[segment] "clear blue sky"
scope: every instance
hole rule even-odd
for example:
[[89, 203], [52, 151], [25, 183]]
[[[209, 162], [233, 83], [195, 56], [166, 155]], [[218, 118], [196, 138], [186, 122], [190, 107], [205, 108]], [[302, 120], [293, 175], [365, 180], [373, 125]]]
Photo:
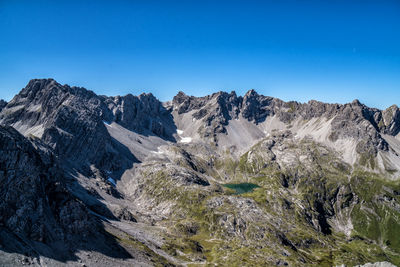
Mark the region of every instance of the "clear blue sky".
[[0, 0], [0, 97], [9, 100], [32, 78], [44, 78], [51, 77], [63, 84], [83, 86], [100, 94], [112, 95], [132, 93], [151, 92], [163, 101], [171, 99], [179, 90], [198, 96], [221, 90], [228, 91], [234, 90], [240, 95], [252, 88], [263, 94], [290, 100], [305, 102], [311, 99], [340, 103], [349, 102], [356, 98], [370, 106], [384, 108], [394, 104], [400, 105], [400, 0], [370, 0], [292, 1], [217, 1], [154, 1], [150, 0], [136, 1], [46, 1]]

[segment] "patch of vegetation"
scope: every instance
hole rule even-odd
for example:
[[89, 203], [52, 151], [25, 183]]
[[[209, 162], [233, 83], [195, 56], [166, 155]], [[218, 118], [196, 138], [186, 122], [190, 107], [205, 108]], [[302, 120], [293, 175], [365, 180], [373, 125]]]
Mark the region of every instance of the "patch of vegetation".
[[375, 156], [372, 154], [366, 153], [362, 153], [360, 154], [359, 163], [362, 167], [363, 166], [371, 168], [372, 170], [376, 168], [376, 163]]
[[[219, 181], [230, 181], [222, 191], [220, 183], [214, 183], [206, 188], [182, 185], [177, 186], [172, 178], [165, 172], [153, 173], [146, 190], [155, 199], [161, 199], [176, 203], [173, 216], [162, 224], [171, 230], [166, 238], [164, 249], [170, 254], [183, 260], [192, 262], [194, 266], [230, 265], [235, 266], [265, 266], [287, 263], [292, 266], [332, 266], [344, 264], [351, 266], [368, 262], [388, 261], [399, 265], [400, 245], [400, 216], [394, 205], [400, 202], [400, 183], [386, 180], [378, 174], [364, 171], [363, 166], [353, 171], [351, 166], [341, 161], [339, 155], [327, 148], [308, 140], [285, 144], [284, 149], [295, 154], [299, 160], [288, 166], [280, 166], [270, 159], [262, 140], [237, 160], [226, 152], [223, 157], [214, 160], [207, 173]], [[257, 206], [256, 214], [263, 213], [259, 218], [245, 221], [245, 228], [232, 233], [227, 231], [244, 218], [239, 208], [231, 204], [231, 199], [252, 199]], [[318, 225], [319, 216], [326, 216], [328, 224], [337, 219], [340, 225], [342, 219], [337, 217], [339, 212], [344, 212], [345, 216], [350, 216], [354, 229], [350, 238], [332, 226], [329, 233], [322, 233]], [[211, 207], [208, 203], [216, 197], [215, 203], [221, 203]], [[367, 165], [373, 164], [368, 160]]]
[[288, 105], [289, 105], [289, 109], [288, 112], [290, 113], [294, 113], [296, 110], [296, 103], [294, 102], [289, 102]]
[[106, 227], [106, 232], [115, 238], [116, 241], [123, 247], [128, 250], [140, 251], [149, 257], [150, 257], [152, 262], [153, 262], [154, 266], [170, 266], [171, 264], [163, 257], [159, 255], [152, 250], [144, 244], [141, 242], [135, 239], [123, 232], [113, 227]]

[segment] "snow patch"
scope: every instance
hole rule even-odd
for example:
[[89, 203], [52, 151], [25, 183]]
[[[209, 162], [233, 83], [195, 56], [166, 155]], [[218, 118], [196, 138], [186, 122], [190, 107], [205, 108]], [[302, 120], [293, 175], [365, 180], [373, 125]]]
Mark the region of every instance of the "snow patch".
[[164, 154], [164, 151], [161, 151], [159, 148], [158, 151], [151, 151], [155, 154], [160, 154], [158, 155], [163, 154]]
[[103, 121], [104, 124], [110, 126], [111, 124], [111, 122]]
[[192, 139], [191, 137], [184, 137], [180, 135], [182, 135], [184, 131], [177, 129], [177, 132], [178, 134], [181, 138], [182, 139], [178, 142], [185, 143], [189, 143], [193, 140]]
[[182, 143], [188, 143], [192, 142], [192, 138], [190, 137], [184, 137], [179, 141]]

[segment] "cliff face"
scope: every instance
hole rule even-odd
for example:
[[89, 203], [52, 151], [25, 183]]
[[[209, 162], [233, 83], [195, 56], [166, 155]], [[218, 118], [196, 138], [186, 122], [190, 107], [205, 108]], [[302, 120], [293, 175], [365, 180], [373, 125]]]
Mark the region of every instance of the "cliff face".
[[0, 115], [1, 124], [12, 126], [26, 136], [40, 139], [54, 150], [54, 153], [65, 161], [87, 170], [89, 165], [93, 164], [102, 168], [119, 169], [135, 160], [133, 157], [127, 159], [119, 156], [118, 143], [112, 139], [108, 133], [103, 121], [112, 118], [112, 114], [105, 104], [104, 99], [85, 89], [76, 87], [63, 86], [50, 79], [48, 80], [31, 80], [25, 88], [9, 102]]
[[95, 218], [88, 213], [88, 209], [68, 191], [65, 183], [66, 179], [56, 159], [53, 155], [46, 157], [46, 152], [36, 150], [32, 143], [12, 128], [0, 126], [0, 225], [2, 249], [26, 254], [32, 256], [35, 260], [41, 254], [60, 260], [65, 260], [75, 258], [70, 252], [89, 240], [98, 235], [101, 225]]
[[[384, 111], [367, 107], [356, 100], [349, 104], [342, 105], [336, 104], [328, 104], [316, 101], [310, 101], [304, 104], [296, 102], [284, 102], [275, 98], [258, 95], [253, 89], [246, 93], [244, 97], [237, 97], [234, 92], [230, 94], [224, 93], [220, 93], [210, 96], [202, 98], [188, 97], [181, 93], [176, 96], [173, 102], [177, 107], [178, 113], [182, 113], [196, 110], [193, 117], [197, 119], [208, 118], [218, 118], [221, 124], [228, 124], [230, 119], [236, 119], [240, 116], [256, 124], [261, 123], [269, 117], [276, 116], [284, 123], [290, 123], [297, 119], [308, 120], [315, 118], [334, 118], [332, 123], [335, 133], [331, 138], [345, 137], [347, 136], [355, 138], [374, 138], [379, 139], [379, 132], [386, 133], [393, 135], [397, 135], [398, 131], [394, 130], [398, 122], [398, 108], [394, 106]], [[380, 149], [388, 149], [384, 146], [380, 146]]]
[[106, 98], [105, 102], [113, 115], [111, 118], [110, 122], [114, 121], [127, 129], [144, 134], [148, 134], [155, 135], [168, 140], [175, 141], [172, 135], [176, 130], [174, 127], [173, 119], [169, 111], [165, 109], [161, 102], [155, 98], [152, 94], [142, 94], [139, 96], [134, 96], [130, 94], [122, 97], [120, 96]]
[[[397, 237], [400, 232], [400, 197], [399, 172], [400, 168], [399, 109], [393, 106], [383, 111], [365, 106], [357, 100], [343, 105], [311, 101], [307, 103], [289, 102], [248, 91], [243, 97], [234, 93], [219, 92], [205, 97], [192, 97], [180, 91], [170, 102], [162, 103], [151, 94], [131, 95], [111, 97], [98, 95], [83, 88], [61, 85], [50, 79], [33, 80], [8, 103], [0, 103], [0, 216], [3, 258], [13, 260], [12, 252], [34, 255], [29, 259], [67, 261], [56, 256], [59, 251], [69, 251], [67, 259], [88, 264], [141, 265], [167, 264], [184, 265], [189, 263], [202, 264], [239, 265], [244, 259], [251, 265], [353, 265], [379, 261], [389, 261], [400, 265], [400, 244]], [[86, 245], [96, 239], [104, 241], [106, 245]]]
[[[234, 93], [219, 92], [209, 96], [201, 97], [186, 96], [182, 91], [175, 97], [169, 105], [164, 105], [151, 94], [143, 94], [138, 97], [131, 95], [112, 97], [99, 96], [83, 88], [63, 86], [51, 79], [31, 80], [27, 86], [6, 105], [0, 115], [0, 122], [5, 125], [11, 125], [26, 136], [31, 135], [36, 136], [54, 148], [57, 154], [73, 162], [84, 162], [88, 164], [103, 165], [112, 158], [117, 158], [115, 145], [107, 130], [107, 125], [114, 122], [129, 130], [140, 134], [156, 136], [174, 142], [177, 128], [184, 116], [189, 116], [192, 121], [201, 121], [201, 124], [193, 124], [200, 138], [211, 139], [218, 145], [218, 134], [227, 134], [227, 127], [232, 120], [244, 119], [255, 125], [261, 125], [270, 118], [275, 118], [285, 126], [314, 119], [325, 120], [325, 127], [329, 126], [328, 141], [335, 142], [340, 139], [350, 139], [355, 141], [357, 153], [376, 158], [378, 151], [389, 151], [389, 144], [381, 134], [395, 136], [400, 132], [400, 113], [397, 106], [393, 106], [383, 111], [367, 107], [356, 100], [349, 104], [327, 104], [315, 101], [302, 104], [295, 102], [284, 102], [278, 99], [257, 94], [253, 89], [247, 92], [244, 97], [238, 96]], [[117, 169], [122, 166], [106, 166]]]
[[[365, 106], [356, 100], [351, 103], [342, 105], [336, 104], [328, 104], [312, 100], [307, 103], [285, 102], [278, 99], [257, 94], [254, 90], [250, 90], [242, 97], [237, 97], [235, 93], [228, 94], [223, 92], [200, 98], [187, 96], [181, 91], [172, 101], [178, 126], [186, 115], [192, 118], [185, 124], [198, 126], [196, 134], [200, 134], [200, 138], [210, 138], [218, 145], [218, 139], [224, 139], [219, 133], [229, 134], [227, 130], [229, 125], [235, 125], [235, 121], [241, 119], [251, 123], [250, 127], [256, 129], [246, 136], [241, 136], [242, 141], [249, 139], [248, 143], [253, 143], [260, 139], [260, 134], [254, 133], [260, 130], [268, 132], [275, 128], [281, 130], [290, 128], [294, 131], [302, 132], [312, 136], [323, 143], [334, 145], [338, 140], [352, 142], [356, 153], [353, 161], [358, 157], [376, 158], [379, 151], [390, 151], [389, 144], [382, 135], [396, 136], [398, 132], [397, 128], [398, 120], [398, 108], [394, 106], [383, 111]], [[310, 121], [314, 122], [314, 129], [303, 125]], [[315, 128], [326, 128], [325, 132], [318, 132]], [[270, 120], [275, 120], [275, 126], [268, 124]], [[224, 143], [232, 142], [228, 136]], [[194, 121], [201, 121], [201, 123], [193, 124]], [[241, 128], [250, 128], [242, 124]], [[247, 130], [236, 128], [236, 131]], [[251, 137], [253, 132], [256, 138]], [[281, 126], [276, 126], [277, 122]]]

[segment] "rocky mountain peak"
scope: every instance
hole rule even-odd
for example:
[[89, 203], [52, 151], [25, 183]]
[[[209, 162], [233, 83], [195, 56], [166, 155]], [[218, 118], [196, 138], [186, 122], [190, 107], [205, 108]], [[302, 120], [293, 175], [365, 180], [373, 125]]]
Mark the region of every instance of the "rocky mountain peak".
[[115, 145], [103, 123], [104, 117], [110, 117], [111, 111], [108, 110], [102, 98], [90, 91], [80, 87], [71, 87], [67, 85], [61, 85], [52, 79], [36, 79], [30, 81], [26, 87], [22, 89], [2, 111], [0, 114], [0, 124], [14, 126], [19, 132], [26, 136], [39, 139], [46, 144], [51, 147], [58, 156], [66, 161], [76, 164], [80, 168], [88, 168], [89, 164], [102, 165], [107, 164], [109, 169], [113, 166], [122, 166], [117, 160], [104, 160], [117, 151], [111, 148]]
[[177, 95], [175, 97], [174, 95], [173, 102], [173, 103], [180, 104], [182, 104], [185, 100], [189, 98], [183, 91], [179, 91]]
[[[198, 121], [195, 132], [204, 138], [211, 137], [217, 145], [219, 134], [227, 134], [227, 126], [234, 120], [242, 118], [257, 125], [261, 124], [269, 118], [276, 118], [285, 125], [312, 119], [330, 120], [329, 141], [334, 142], [348, 138], [354, 139], [357, 144], [357, 152], [376, 156], [379, 151], [388, 151], [389, 145], [381, 134], [397, 135], [400, 131], [400, 112], [398, 106], [393, 106], [383, 111], [365, 106], [357, 99], [345, 105], [323, 103], [318, 101], [311, 101], [307, 103], [287, 102], [271, 97], [260, 95], [252, 88], [243, 96], [237, 96], [235, 92], [228, 93], [222, 91], [203, 97], [188, 96], [182, 90], [174, 97], [168, 109], [151, 93], [135, 96], [131, 94], [116, 97], [98, 96], [93, 92], [84, 88], [62, 85], [51, 79], [33, 79], [8, 104], [1, 102], [4, 107], [0, 113], [0, 122], [5, 125], [11, 125], [26, 136], [31, 135], [41, 139], [52, 146], [59, 154], [76, 158], [80, 155], [90, 162], [102, 162], [102, 156], [95, 151], [102, 151], [113, 143], [108, 133], [107, 124], [116, 123], [128, 130], [141, 134], [157, 136], [170, 141], [175, 141], [176, 125], [178, 118], [175, 113], [180, 116], [189, 114], [193, 121]], [[94, 142], [85, 142], [83, 147], [88, 146], [89, 156], [78, 152], [82, 145], [71, 140], [80, 140], [85, 136]], [[70, 141], [60, 142], [65, 139]]]
[[111, 122], [113, 121], [130, 130], [141, 133], [146, 134], [150, 133], [164, 138], [172, 140], [172, 132], [174, 132], [172, 118], [169, 112], [165, 108], [159, 100], [150, 93], [146, 94], [142, 94], [138, 96], [134, 96], [131, 94], [124, 96], [110, 97], [106, 98], [104, 102], [113, 115], [108, 121]]
[[354, 99], [351, 103], [353, 105], [360, 106], [364, 105], [357, 99]]
[[52, 79], [33, 79], [28, 82], [28, 84], [10, 101], [9, 105], [12, 106], [18, 105], [21, 99], [23, 99], [26, 101], [34, 101], [40, 91], [47, 90], [51, 89], [54, 86], [61, 86]]
[[244, 98], [257, 97], [259, 95], [256, 91], [255, 89], [252, 89], [248, 90], [244, 96]]
[[382, 112], [381, 121], [378, 122], [378, 126], [381, 128], [384, 133], [387, 133], [393, 135], [397, 135], [400, 131], [400, 111], [397, 105], [392, 105], [392, 106], [383, 111]]
[[274, 104], [273, 103], [273, 98], [259, 95], [253, 88], [246, 93], [242, 99], [241, 108], [241, 113], [243, 117], [250, 121], [259, 122], [265, 119], [269, 115], [274, 113], [273, 108]]
[[[56, 265], [51, 259], [74, 265], [78, 259], [87, 266], [145, 266], [158, 264], [169, 267], [168, 262], [181, 266], [191, 263], [205, 265], [239, 265], [245, 259], [254, 266], [359, 264], [365, 260], [398, 258], [400, 245], [396, 233], [400, 232], [399, 213], [400, 188], [397, 181], [400, 171], [400, 111], [396, 105], [383, 110], [370, 108], [356, 100], [347, 104], [330, 104], [312, 100], [307, 103], [288, 101], [258, 94], [253, 88], [243, 96], [223, 91], [201, 97], [190, 96], [180, 91], [170, 102], [162, 104], [153, 94], [114, 96], [99, 96], [85, 88], [62, 85], [51, 79], [34, 79], [7, 105], [0, 112], [0, 266], [4, 263], [5, 256], [14, 258], [13, 252], [28, 255], [39, 255], [41, 265]], [[128, 260], [124, 251], [118, 248], [119, 243], [133, 255]], [[76, 258], [60, 259], [57, 255], [76, 254]]]

